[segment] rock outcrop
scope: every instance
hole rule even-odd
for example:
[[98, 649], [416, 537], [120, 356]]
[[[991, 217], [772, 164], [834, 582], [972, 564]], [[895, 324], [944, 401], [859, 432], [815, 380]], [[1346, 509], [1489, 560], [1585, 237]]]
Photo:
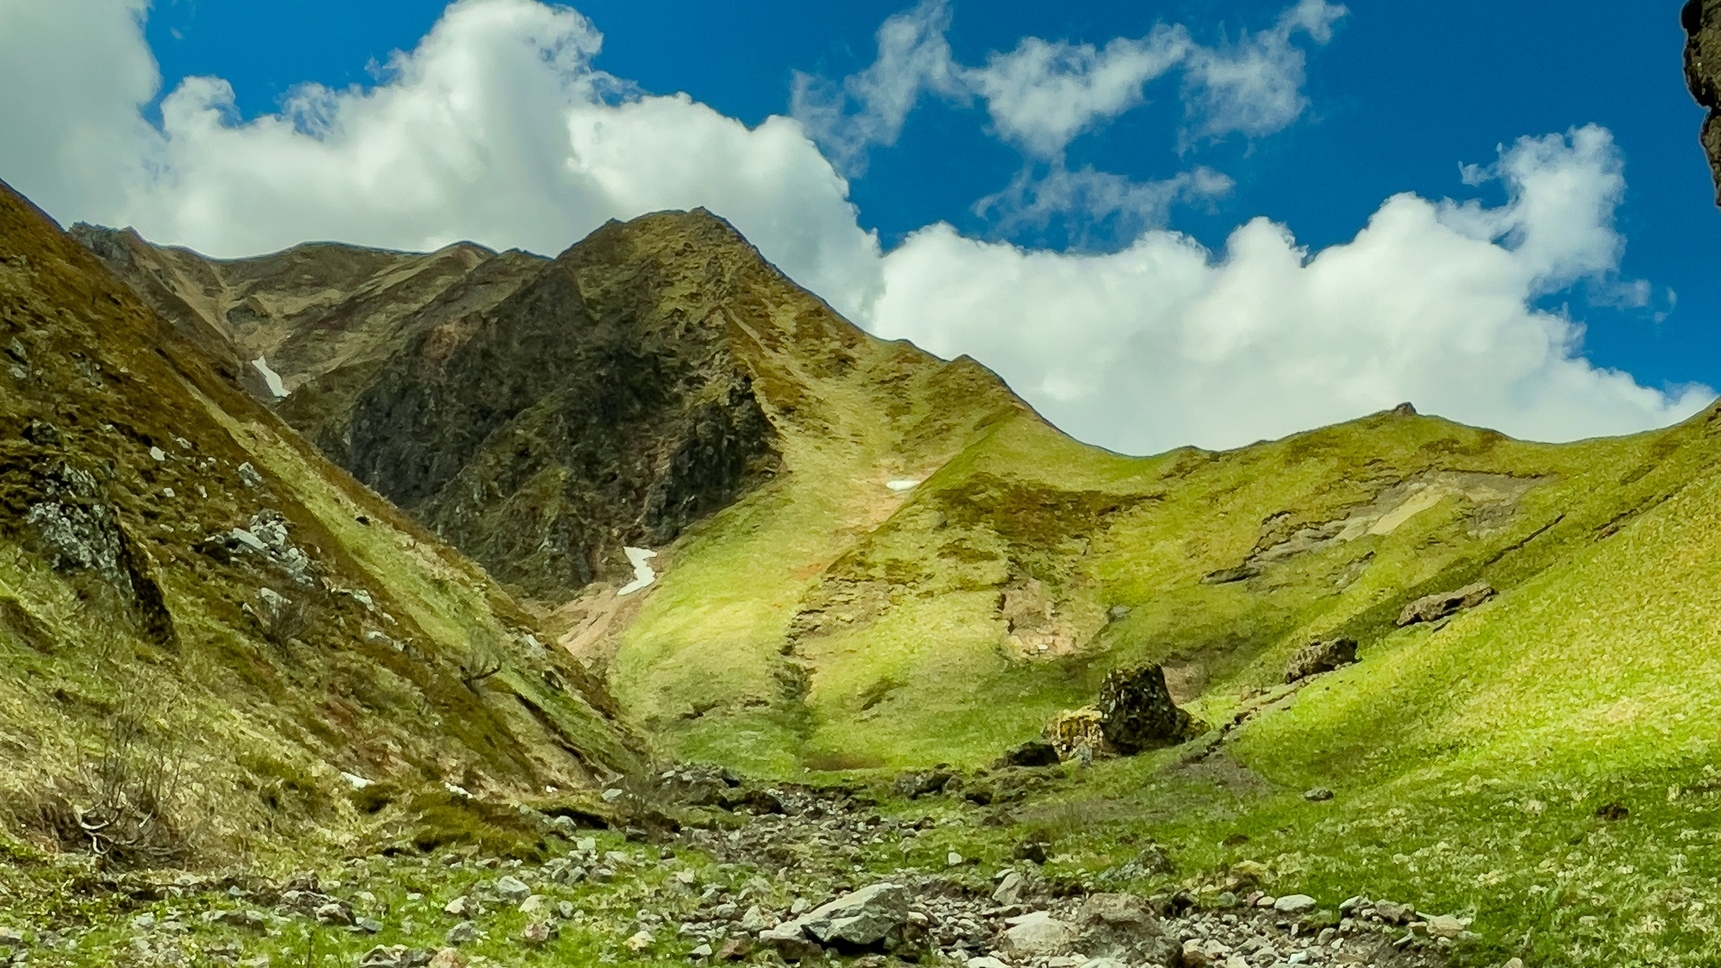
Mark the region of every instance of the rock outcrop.
[[1495, 596], [1496, 591], [1486, 582], [1477, 582], [1456, 590], [1432, 594], [1415, 600], [1406, 605], [1401, 612], [1396, 624], [1401, 627], [1419, 623], [1434, 622], [1463, 610], [1482, 604]]
[[1717, 202], [1721, 205], [1721, 0], [1688, 0], [1682, 12], [1682, 22], [1688, 38], [1685, 54], [1685, 70], [1687, 82], [1694, 97], [1709, 112], [1701, 131], [1701, 142], [1710, 160], [1717, 184]]
[[1155, 664], [1132, 669], [1115, 670], [1107, 675], [1102, 683], [1096, 707], [1100, 715], [1100, 725], [1109, 747], [1120, 755], [1132, 755], [1143, 750], [1175, 744], [1188, 738], [1193, 722], [1191, 715], [1174, 703], [1167, 687], [1162, 666]]
[[1288, 684], [1315, 675], [1325, 673], [1356, 662], [1358, 644], [1354, 639], [1338, 638], [1330, 640], [1311, 642], [1296, 653], [1287, 665], [1285, 679]]

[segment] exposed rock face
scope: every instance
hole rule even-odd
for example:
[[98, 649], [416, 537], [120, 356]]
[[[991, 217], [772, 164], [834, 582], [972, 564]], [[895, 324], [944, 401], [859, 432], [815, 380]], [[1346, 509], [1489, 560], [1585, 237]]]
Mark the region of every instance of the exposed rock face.
[[354, 404], [347, 440], [322, 439], [323, 446], [360, 478], [475, 556], [500, 578], [541, 595], [579, 587], [600, 576], [623, 545], [652, 546], [670, 542], [689, 524], [727, 504], [775, 470], [774, 432], [752, 391], [751, 377], [731, 352], [724, 317], [715, 312], [697, 319], [672, 309], [665, 319], [650, 319], [614, 298], [587, 301], [583, 277], [621, 270], [605, 257], [627, 228], [616, 224], [571, 250], [493, 310], [425, 330], [390, 360]]
[[1097, 707], [1103, 733], [1110, 747], [1121, 755], [1132, 755], [1143, 750], [1175, 744], [1188, 737], [1192, 721], [1190, 714], [1175, 705], [1168, 691], [1162, 666], [1155, 664], [1134, 669], [1116, 670], [1108, 674], [1102, 682]]
[[482, 562], [495, 576], [539, 596], [559, 598], [601, 576], [626, 574], [622, 546], [659, 546], [775, 473], [779, 460], [776, 433], [755, 387], [760, 330], [753, 305], [782, 300], [773, 290], [793, 287], [725, 222], [700, 210], [609, 224], [553, 261], [462, 244], [421, 255], [321, 244], [299, 246], [271, 256], [227, 261], [151, 246], [133, 232], [78, 226], [74, 234], [180, 330], [220, 359], [223, 371], [280, 413], [345, 468]]
[[1437, 593], [1420, 598], [1406, 605], [1397, 620], [1397, 625], [1403, 627], [1422, 622], [1434, 622], [1463, 610], [1482, 604], [1496, 595], [1495, 590], [1485, 582], [1478, 582], [1453, 591]]
[[1313, 642], [1305, 646], [1296, 653], [1288, 664], [1285, 675], [1285, 682], [1290, 683], [1315, 675], [1331, 671], [1356, 662], [1357, 644], [1353, 639], [1339, 638], [1333, 640]]
[[1682, 23], [1689, 37], [1685, 52], [1685, 68], [1687, 81], [1694, 98], [1710, 112], [1701, 131], [1701, 141], [1714, 169], [1718, 192], [1717, 201], [1721, 205], [1721, 0], [1688, 0], [1682, 12]]

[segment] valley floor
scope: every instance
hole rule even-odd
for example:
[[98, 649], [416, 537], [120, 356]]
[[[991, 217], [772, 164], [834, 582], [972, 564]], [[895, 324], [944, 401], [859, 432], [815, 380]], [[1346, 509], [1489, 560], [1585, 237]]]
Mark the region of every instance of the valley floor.
[[[387, 968], [511, 965], [812, 963], [960, 965], [969, 968], [1060, 968], [1163, 965], [1244, 968], [1306, 964], [1430, 968], [1476, 946], [1462, 919], [1417, 914], [1414, 906], [1359, 898], [1266, 895], [1273, 877], [1260, 865], [1237, 864], [1215, 879], [1190, 878], [1173, 852], [1133, 833], [1118, 839], [1133, 859], [1104, 869], [1092, 868], [1082, 832], [1046, 819], [1049, 806], [1088, 779], [1062, 767], [957, 776], [938, 771], [827, 786], [755, 785], [709, 769], [672, 771], [609, 793], [610, 827], [586, 830], [594, 816], [556, 818], [527, 810], [470, 843], [427, 854], [391, 837], [425, 842], [422, 817], [384, 817], [369, 848], [309, 872], [104, 872], [80, 857], [42, 857], [20, 847], [0, 876], [0, 962], [48, 965], [346, 965]], [[847, 912], [820, 914], [821, 904], [863, 891]]]

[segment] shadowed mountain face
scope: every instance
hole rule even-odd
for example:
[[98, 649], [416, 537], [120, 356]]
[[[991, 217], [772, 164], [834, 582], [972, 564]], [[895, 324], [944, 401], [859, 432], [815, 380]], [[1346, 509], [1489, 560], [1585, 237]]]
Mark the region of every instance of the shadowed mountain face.
[[1701, 133], [1701, 139], [1715, 173], [1718, 192], [1718, 203], [1721, 203], [1721, 0], [1688, 0], [1682, 12], [1682, 22], [1688, 36], [1685, 59], [1687, 81], [1694, 96], [1709, 112]]
[[[484, 562], [503, 580], [544, 596], [579, 588], [619, 564], [622, 545], [660, 546], [771, 475], [778, 462], [773, 430], [752, 388], [752, 377], [734, 351], [730, 322], [719, 307], [728, 298], [725, 257], [751, 254], [727, 226], [707, 216], [696, 215], [604, 229], [544, 268], [489, 312], [470, 314], [419, 332], [379, 370], [353, 404], [345, 439], [321, 438], [331, 453], [358, 476]], [[670, 267], [649, 250], [655, 230], [685, 240], [705, 255], [690, 266]]]

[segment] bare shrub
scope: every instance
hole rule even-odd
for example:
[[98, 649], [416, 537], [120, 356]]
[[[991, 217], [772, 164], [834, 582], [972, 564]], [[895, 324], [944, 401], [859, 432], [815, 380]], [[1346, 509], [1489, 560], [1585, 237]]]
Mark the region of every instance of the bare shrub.
[[39, 800], [34, 811], [38, 825], [62, 850], [92, 854], [105, 867], [128, 869], [172, 866], [189, 857], [191, 840], [184, 826], [183, 757], [147, 735], [138, 717], [123, 712], [112, 716], [105, 727], [101, 751], [88, 759], [75, 777], [55, 781]]

